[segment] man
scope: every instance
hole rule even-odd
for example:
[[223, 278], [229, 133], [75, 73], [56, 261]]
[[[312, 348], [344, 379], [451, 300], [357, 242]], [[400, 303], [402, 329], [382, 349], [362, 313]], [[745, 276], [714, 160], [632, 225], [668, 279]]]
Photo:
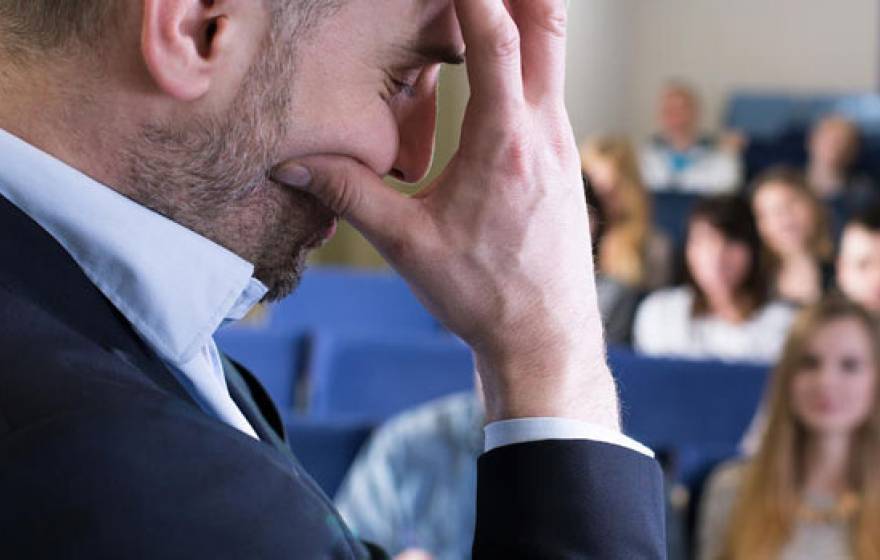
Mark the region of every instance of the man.
[[641, 168], [646, 183], [653, 191], [664, 191], [668, 190], [701, 194], [718, 194], [731, 192], [738, 188], [742, 179], [742, 166], [739, 154], [742, 141], [734, 135], [728, 135], [720, 140], [701, 135], [700, 124], [700, 105], [698, 95], [691, 87], [679, 82], [671, 82], [664, 87], [660, 97], [657, 116], [660, 131], [641, 151]]
[[873, 207], [851, 219], [843, 229], [836, 266], [837, 287], [844, 295], [862, 306], [874, 315], [880, 316], [880, 207]]
[[[241, 317], [258, 299], [278, 299], [294, 289], [305, 254], [332, 234], [337, 214], [351, 221], [386, 255], [438, 317], [472, 346], [485, 389], [487, 452], [480, 458], [477, 525], [473, 549], [475, 558], [662, 558], [662, 495], [659, 471], [648, 451], [620, 434], [614, 384], [605, 362], [576, 148], [563, 106], [564, 4], [558, 0], [0, 0], [0, 178], [3, 268], [0, 272], [0, 496], [0, 558], [382, 558], [380, 550], [357, 541], [288, 450], [279, 417], [256, 381], [220, 355], [210, 336], [224, 320]], [[460, 61], [467, 45], [472, 95], [459, 153], [440, 180], [411, 200], [385, 187], [382, 175], [413, 181], [424, 175], [431, 157], [439, 63]]]

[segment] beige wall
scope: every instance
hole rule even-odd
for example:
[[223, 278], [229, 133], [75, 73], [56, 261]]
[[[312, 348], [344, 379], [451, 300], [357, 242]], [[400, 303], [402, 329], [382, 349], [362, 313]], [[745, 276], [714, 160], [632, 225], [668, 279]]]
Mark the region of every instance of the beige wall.
[[566, 99], [569, 113], [576, 135], [579, 140], [589, 135], [607, 133], [629, 128], [631, 121], [631, 111], [627, 92], [631, 91], [633, 76], [631, 70], [634, 46], [631, 40], [631, 31], [635, 10], [635, 3], [631, 0], [572, 0], [569, 9], [568, 72], [567, 76]]
[[669, 76], [681, 77], [694, 84], [704, 96], [707, 124], [718, 124], [728, 92], [737, 88], [756, 88], [795, 91], [862, 91], [875, 89], [878, 85], [880, 8], [878, 0], [622, 0], [635, 6], [631, 35], [634, 43], [629, 99], [634, 118], [629, 124], [633, 133], [644, 135], [652, 129], [655, 94]]

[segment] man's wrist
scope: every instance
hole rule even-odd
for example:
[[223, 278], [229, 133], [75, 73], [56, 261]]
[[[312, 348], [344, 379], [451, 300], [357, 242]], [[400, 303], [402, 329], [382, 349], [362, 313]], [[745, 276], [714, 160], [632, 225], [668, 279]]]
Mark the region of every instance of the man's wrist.
[[602, 352], [594, 357], [582, 358], [561, 363], [527, 361], [523, 363], [511, 361], [500, 367], [477, 356], [476, 361], [483, 386], [487, 422], [492, 422], [522, 418], [553, 417], [589, 422], [614, 431], [620, 431], [619, 407], [616, 386]]

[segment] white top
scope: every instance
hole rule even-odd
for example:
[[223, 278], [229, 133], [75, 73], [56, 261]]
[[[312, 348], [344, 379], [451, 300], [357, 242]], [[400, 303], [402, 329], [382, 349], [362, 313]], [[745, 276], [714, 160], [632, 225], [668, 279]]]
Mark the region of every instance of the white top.
[[[729, 462], [718, 467], [708, 481], [700, 506], [698, 529], [698, 560], [716, 560], [721, 552], [729, 527], [730, 518], [743, 482], [745, 463]], [[790, 540], [784, 545], [778, 557], [779, 560], [854, 560], [854, 556], [850, 543], [851, 524], [845, 521], [812, 521], [800, 520], [795, 523]]]
[[[663, 144], [653, 143], [643, 146], [640, 155], [640, 169], [645, 182], [652, 191], [661, 192], [681, 192], [708, 195], [734, 192], [738, 187], [742, 179], [742, 165], [740, 159], [735, 154], [712, 147], [699, 145], [694, 147], [685, 154], [677, 155]], [[682, 159], [683, 163], [676, 163], [676, 159]]]
[[652, 294], [642, 303], [637, 312], [634, 330], [634, 345], [637, 351], [647, 354], [699, 359], [718, 359], [734, 361], [774, 362], [778, 358], [795, 313], [793, 307], [780, 302], [771, 302], [755, 312], [746, 322], [736, 324], [712, 317], [693, 317], [692, 312], [694, 299], [692, 290], [686, 286], [658, 291]]

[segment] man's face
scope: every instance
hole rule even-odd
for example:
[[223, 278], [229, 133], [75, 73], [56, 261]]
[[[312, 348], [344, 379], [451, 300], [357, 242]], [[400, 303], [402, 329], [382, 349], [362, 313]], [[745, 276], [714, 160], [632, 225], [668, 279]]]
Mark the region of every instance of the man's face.
[[296, 26], [296, 8], [286, 7], [271, 15], [267, 37], [233, 102], [215, 113], [196, 117], [185, 123], [161, 124], [144, 130], [130, 158], [130, 179], [141, 202], [241, 255], [255, 265], [255, 275], [270, 288], [269, 299], [284, 297], [296, 286], [307, 254], [332, 235], [336, 218], [314, 198], [269, 180], [270, 170], [287, 159], [319, 154], [349, 156], [381, 175], [390, 174], [403, 181], [417, 181], [426, 173], [432, 158], [439, 62], [460, 56], [464, 48], [450, 0], [345, 0], [340, 8], [307, 29]]
[[838, 286], [843, 293], [852, 300], [860, 304], [874, 314], [880, 314], [880, 233], [873, 232], [857, 224], [853, 224], [846, 227], [843, 233], [837, 265], [837, 278]]
[[696, 101], [690, 93], [677, 89], [669, 89], [662, 94], [659, 110], [659, 121], [662, 132], [670, 136], [687, 135], [693, 134], [697, 131], [699, 114]]

